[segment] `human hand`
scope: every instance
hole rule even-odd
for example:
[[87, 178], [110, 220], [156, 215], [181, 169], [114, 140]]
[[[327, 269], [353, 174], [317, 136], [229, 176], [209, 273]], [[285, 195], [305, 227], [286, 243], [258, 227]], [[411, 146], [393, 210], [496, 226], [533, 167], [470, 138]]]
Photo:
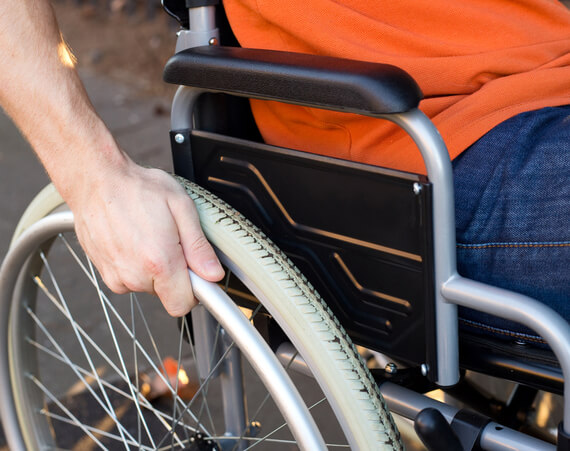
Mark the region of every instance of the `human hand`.
[[191, 268], [199, 276], [210, 281], [219, 281], [223, 276], [224, 272], [212, 248], [202, 232], [195, 206], [182, 187], [170, 176], [161, 170], [142, 168], [128, 160], [126, 166], [109, 174], [96, 176], [94, 181], [78, 184], [71, 196], [70, 207], [74, 213], [76, 230], [80, 243], [99, 271], [106, 285], [117, 294], [130, 291], [154, 293], [158, 296], [169, 314], [173, 316], [183, 316], [197, 303], [193, 295], [187, 268]]

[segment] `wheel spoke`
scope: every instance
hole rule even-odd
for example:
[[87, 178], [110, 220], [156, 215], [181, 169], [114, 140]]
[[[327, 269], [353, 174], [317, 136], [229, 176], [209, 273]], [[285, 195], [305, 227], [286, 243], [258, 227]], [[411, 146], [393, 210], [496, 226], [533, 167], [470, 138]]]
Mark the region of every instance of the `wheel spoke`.
[[[250, 442], [254, 442], [250, 447], [246, 448], [246, 450], [250, 449], [256, 446], [259, 442], [270, 443], [276, 443], [291, 444], [296, 445], [297, 441], [290, 439], [280, 439], [264, 437], [260, 438], [254, 437], [245, 437], [227, 436], [222, 436], [210, 437], [211, 440], [223, 441], [224, 440], [242, 440]], [[350, 448], [350, 445], [344, 444], [336, 444], [326, 443], [327, 448]]]
[[[136, 393], [140, 394], [139, 372], [137, 352], [136, 345], [133, 338], [133, 347], [134, 371]], [[131, 316], [131, 329], [133, 333], [133, 336], [136, 336], [136, 328], [134, 310], [134, 294], [130, 292], [129, 299], [130, 308]], [[137, 437], [140, 444], [142, 441], [142, 432], [141, 427], [142, 415], [139, 414], [137, 417]], [[134, 395], [134, 401], [137, 407], [137, 412], [141, 413], [140, 412], [140, 407], [139, 396]]]
[[[159, 350], [155, 339], [149, 326], [144, 313], [137, 296], [136, 293], [131, 293], [131, 295], [135, 301], [139, 315], [143, 322], [147, 335], [151, 342], [151, 345], [156, 355], [157, 360], [160, 364], [163, 374], [167, 374], [166, 369], [164, 365], [164, 361]], [[170, 382], [167, 378], [168, 387], [171, 389], [171, 394], [174, 396]], [[135, 335], [133, 332], [133, 336]]]
[[[142, 319], [147, 335], [156, 354], [157, 360], [160, 364], [162, 372], [160, 373], [155, 369], [163, 381], [167, 386], [171, 394], [176, 401], [173, 403], [175, 411], [172, 418], [175, 418], [178, 410], [184, 407], [184, 402], [178, 395], [178, 389], [173, 389], [170, 379], [162, 376], [168, 374], [164, 364], [164, 360], [162, 357], [153, 334], [149, 326], [144, 313], [137, 296], [136, 293], [131, 293], [135, 301], [141, 319]], [[189, 343], [192, 355], [193, 361], [196, 361], [194, 349], [189, 331], [188, 332], [186, 316], [182, 318], [181, 333], [179, 340], [179, 348], [182, 345], [184, 324], [186, 326], [188, 343]], [[188, 440], [188, 435], [187, 430], [196, 431], [196, 430], [184, 424], [184, 432]], [[177, 361], [180, 363], [182, 359], [181, 356], [181, 350], [179, 350], [179, 357]], [[167, 430], [171, 431], [170, 425]], [[178, 367], [177, 375], [180, 370]]]
[[[138, 416], [142, 419], [146, 434], [154, 446], [152, 435], [141, 411], [138, 398], [135, 394], [135, 389], [130, 381], [122, 355], [118, 346], [117, 339], [106, 308], [109, 304], [108, 299], [103, 300], [103, 293], [97, 283], [94, 271], [89, 260], [88, 260], [91, 270], [90, 279], [97, 290], [101, 303], [117, 353], [124, 371], [120, 371], [109, 358], [93, 341], [83, 330], [73, 318], [49, 264], [42, 252], [41, 257], [47, 270], [53, 285], [58, 295], [59, 301], [56, 298], [41, 281], [40, 277], [36, 277], [36, 282], [51, 301], [68, 319], [76, 335], [83, 352], [91, 367], [93, 372], [96, 376], [96, 380], [111, 412], [113, 411], [109, 400], [100, 378], [98, 376], [93, 363], [81, 337], [85, 336], [88, 340], [105, 359], [122, 379], [126, 382], [130, 390], [138, 412]], [[130, 331], [122, 321], [123, 328], [128, 331], [133, 341], [135, 348], [135, 357], [137, 348], [142, 350], [142, 347], [136, 338], [135, 334]], [[83, 264], [67, 242], [66, 246], [71, 253], [75, 255], [75, 259], [85, 271]], [[170, 432], [170, 428], [162, 416], [158, 420]], [[156, 368], [150, 358], [146, 356], [148, 360], [160, 376], [164, 377]], [[172, 437], [180, 444], [181, 443], [176, 433], [171, 433]], [[122, 436], [125, 431], [123, 427], [119, 427], [119, 431]], [[113, 312], [116, 318], [121, 319], [114, 308]], [[112, 413], [108, 414], [116, 421], [116, 416]], [[148, 409], [156, 415], [157, 409]], [[168, 381], [168, 385], [171, 391], [172, 389]], [[136, 393], [139, 393], [138, 388], [136, 388]], [[134, 440], [132, 436], [128, 436]]]
[[[170, 428], [167, 422], [173, 422], [174, 418], [167, 414], [155, 408], [143, 395], [139, 393], [139, 402], [142, 402], [142, 406], [147, 410], [153, 413], [163, 423], [168, 431]], [[63, 357], [60, 356], [51, 350], [33, 340], [29, 339], [26, 341], [41, 351], [61, 362], [66, 363]], [[115, 393], [132, 402], [136, 402], [131, 396], [131, 395], [118, 387], [103, 379], [102, 380], [102, 384], [107, 388]], [[81, 373], [87, 378], [95, 379], [95, 376], [89, 371], [70, 362], [71, 366]], [[181, 424], [186, 430], [192, 433], [198, 432], [197, 430], [186, 424]]]
[[[161, 380], [167, 387], [172, 397], [183, 407], [185, 406], [185, 402], [178, 397], [166, 375], [165, 377], [166, 372], [161, 359], [160, 361], [164, 371], [164, 373], [158, 369], [155, 363], [141, 344], [137, 339], [104, 293], [99, 290], [102, 299], [109, 310], [114, 316], [122, 328], [135, 343], [138, 350], [145, 358], [147, 362], [156, 373]], [[93, 286], [98, 287], [97, 283], [92, 276], [77, 254], [68, 242], [64, 238], [64, 242], [70, 253]], [[144, 315], [141, 312], [141, 314], [144, 319]]]
[[57, 309], [62, 313], [72, 327], [76, 328], [83, 338], [88, 342], [116, 373], [120, 377], [124, 380], [124, 376], [109, 357], [79, 324], [66, 312], [53, 295], [47, 288], [40, 278], [37, 275], [34, 279], [36, 284]]
[[[115, 331], [110, 319], [107, 308], [102, 296], [102, 292], [98, 284], [94, 269], [92, 262], [88, 260], [89, 269], [95, 283], [102, 310], [103, 310], [104, 314], [113, 343], [123, 371], [124, 376], [128, 379], [128, 373], [120, 347], [116, 336]], [[149, 430], [147, 422], [142, 418], [142, 414], [139, 403], [135, 403], [138, 415], [142, 419], [142, 423], [146, 433], [154, 449], [156, 447], [152, 435]], [[128, 384], [133, 399], [136, 397], [132, 383]], [[135, 342], [134, 338], [135, 336], [133, 330], [133, 343]], [[136, 350], [136, 344], [135, 346], [135, 352]]]
[[[192, 405], [197, 398], [199, 394], [201, 394], [205, 387], [207, 387], [209, 380], [216, 371], [223, 361], [225, 357], [234, 346], [236, 344], [232, 342], [232, 343], [226, 350], [215, 366], [212, 369], [206, 378], [206, 379], [200, 386], [194, 395], [192, 399], [185, 407], [180, 415], [176, 420], [173, 426], [173, 429], [179, 423], [185, 413], [187, 412], [191, 413], [190, 409]], [[165, 435], [157, 445], [159, 448], [169, 435], [169, 434]], [[201, 423], [197, 423], [197, 428], [201, 426], [201, 429], [205, 429]], [[213, 435], [206, 432], [207, 437]], [[192, 415], [195, 420], [197, 421], [196, 417]]]
[[[249, 421], [249, 424], [244, 430], [240, 436], [238, 441], [232, 450], [235, 450], [239, 446], [239, 442], [246, 437], [245, 433], [246, 434], [251, 424], [256, 421], [257, 417], [265, 405], [271, 397], [271, 393], [268, 393], [258, 407], [255, 413], [254, 413]], [[286, 366], [284, 370], [288, 371], [290, 367], [298, 353], [296, 351]]]
[[[177, 360], [176, 378], [175, 387], [175, 393], [179, 393], [179, 384], [180, 380], [179, 378], [181, 366], [182, 348], [183, 339], [184, 335], [184, 330], [181, 326], [179, 333], [179, 338]], [[178, 408], [178, 404], [174, 401], [173, 406], [172, 418], [177, 418]], [[172, 434], [171, 442], [171, 446], [173, 446], [174, 438], [174, 434]], [[171, 429], [174, 430], [174, 425]], [[186, 433], [186, 438], [189, 438]], [[184, 429], [185, 433], [187, 431]]]
[[40, 390], [53, 402], [70, 418], [74, 425], [78, 426], [81, 429], [96, 443], [103, 449], [107, 449], [86, 427], [83, 423], [78, 420], [53, 394], [34, 376], [30, 375], [29, 377]]
[[[77, 423], [67, 418], [49, 411], [45, 409], [41, 409], [40, 413], [52, 419], [74, 426], [79, 427], [85, 431], [89, 431], [93, 434], [102, 436], [106, 438], [111, 439], [118, 442], [122, 442], [124, 440], [120, 436], [111, 433], [105, 430], [91, 426], [86, 425], [82, 423]], [[154, 449], [142, 445], [138, 442], [128, 442], [129, 445], [135, 446], [139, 449], [152, 451]], [[87, 434], [91, 437], [92, 439], [91, 434]], [[101, 445], [100, 446], [107, 449]]]
[[[201, 423], [202, 416], [204, 411], [207, 404], [207, 399], [208, 395], [209, 385], [213, 377], [212, 377], [215, 371], [211, 371], [210, 373], [203, 382], [204, 387], [202, 391], [202, 400], [199, 412], [196, 421], [196, 428], [198, 428]], [[211, 368], [214, 363], [214, 359], [218, 348], [219, 338], [221, 335], [221, 326], [217, 323], [214, 342], [209, 360], [209, 367]], [[222, 363], [223, 359], [221, 357], [216, 367], [216, 368]], [[199, 372], [198, 374], [198, 381], [199, 379]], [[196, 397], [198, 393], [194, 396]], [[226, 353], [224, 356], [228, 354]]]
[[[35, 283], [42, 291], [46, 296], [58, 309], [72, 325], [73, 323], [84, 339], [90, 344], [115, 372], [124, 383], [129, 384], [130, 380], [122, 373], [110, 359], [84, 330], [81, 326], [74, 321], [64, 310], [54, 296], [42, 282], [39, 277], [35, 277]], [[141, 394], [140, 394], [144, 407], [155, 414], [160, 422], [168, 432], [170, 429], [170, 425], [164, 420], [174, 421], [171, 417], [158, 410], [153, 408], [149, 401]], [[63, 362], [65, 362], [65, 360], [57, 356], [53, 352], [48, 350], [35, 342], [28, 339], [31, 343]], [[182, 426], [192, 432], [196, 432], [191, 426], [185, 424]], [[107, 387], [112, 389], [113, 386], [102, 380], [101, 382]], [[91, 375], [91, 373], [85, 370], [87, 374]], [[75, 368], [80, 368], [73, 364]], [[159, 370], [154, 367], [155, 371]]]
[[[270, 432], [250, 446], [243, 451], [246, 451], [253, 448], [263, 442], [268, 440], [271, 436], [282, 429], [287, 426], [287, 423], [284, 423]], [[326, 397], [315, 403], [309, 407], [309, 411], [323, 402], [326, 401]]]
[[[110, 403], [107, 397], [107, 403], [104, 403], [96, 394], [90, 385], [78, 370], [74, 368], [73, 364], [67, 355], [62, 349], [44, 325], [28, 306], [27, 311], [37, 325], [60, 354], [64, 361], [69, 366], [93, 397], [103, 409], [115, 422], [122, 436], [125, 432], [133, 442], [134, 438], [124, 429], [123, 425], [119, 422], [114, 413], [113, 409], [108, 407]], [[95, 369], [91, 368], [94, 377], [100, 387], [101, 393], [106, 393], [102, 388], [101, 381]]]
[[[134, 440], [130, 434], [120, 424], [116, 416], [112, 405], [102, 384], [90, 355], [86, 348], [83, 340], [77, 330], [75, 321], [70, 321], [70, 322], [77, 340], [96, 380], [98, 386], [107, 406], [106, 412], [110, 415], [117, 425], [119, 432], [124, 439], [125, 432], [129, 437], [129, 438]], [[49, 263], [44, 253], [40, 251], [40, 257], [44, 263], [44, 267], [48, 274], [54, 288], [57, 294], [58, 303], [62, 306], [67, 315], [72, 319], [72, 316], [65, 299], [59, 286]], [[57, 345], [58, 351], [64, 355], [62, 349], [55, 342], [52, 335], [49, 333], [51, 344]], [[76, 374], [87, 387], [87, 383], [77, 371]], [[93, 396], [99, 401], [101, 400], [92, 392]], [[47, 333], [47, 329], [43, 327], [44, 333]], [[52, 296], [54, 302], [56, 298]], [[66, 355], [66, 360], [70, 362]], [[100, 403], [103, 408], [103, 403]]]

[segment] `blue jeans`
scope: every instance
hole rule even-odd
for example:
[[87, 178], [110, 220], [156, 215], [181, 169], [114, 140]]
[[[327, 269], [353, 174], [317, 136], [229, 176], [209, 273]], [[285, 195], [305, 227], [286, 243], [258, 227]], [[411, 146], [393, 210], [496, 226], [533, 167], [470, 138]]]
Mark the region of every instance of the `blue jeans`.
[[[540, 109], [520, 114], [498, 125], [469, 148], [453, 162], [456, 196], [457, 240], [458, 272], [463, 276], [530, 296], [550, 306], [570, 322], [570, 106]], [[462, 328], [491, 334], [515, 341], [541, 342], [534, 332], [516, 323], [467, 309], [460, 309], [460, 324]]]

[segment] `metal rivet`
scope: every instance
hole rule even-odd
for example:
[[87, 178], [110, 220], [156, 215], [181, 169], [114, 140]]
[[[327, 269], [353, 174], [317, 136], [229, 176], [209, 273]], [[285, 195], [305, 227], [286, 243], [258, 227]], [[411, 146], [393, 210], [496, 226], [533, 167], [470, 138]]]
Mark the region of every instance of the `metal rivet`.
[[185, 139], [184, 135], [180, 133], [177, 133], [174, 138], [176, 143], [180, 144], [184, 143]]
[[413, 190], [414, 194], [419, 195], [422, 191], [423, 188], [421, 184], [416, 182], [416, 183], [413, 184]]
[[427, 364], [423, 363], [420, 368], [421, 372], [421, 373], [424, 377], [428, 375], [429, 370], [429, 366]]
[[397, 369], [398, 371], [396, 364], [395, 364], [391, 362], [385, 366], [385, 372], [390, 374], [394, 374], [397, 373]]
[[209, 41], [209, 45], [218, 45], [218, 39], [214, 37], [211, 37]]

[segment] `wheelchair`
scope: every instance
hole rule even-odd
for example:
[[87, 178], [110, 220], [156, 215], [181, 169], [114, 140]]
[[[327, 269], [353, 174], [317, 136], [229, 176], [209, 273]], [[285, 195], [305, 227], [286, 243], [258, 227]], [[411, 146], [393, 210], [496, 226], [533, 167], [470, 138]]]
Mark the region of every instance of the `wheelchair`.
[[[333, 58], [219, 46], [219, 42], [232, 42], [215, 1], [181, 2], [163, 0], [164, 8], [181, 22], [177, 51], [165, 68], [164, 81], [180, 85], [172, 104], [171, 137], [174, 170], [199, 210], [203, 229], [226, 267], [227, 277], [222, 284], [210, 284], [190, 274], [200, 306], [178, 321], [153, 308], [152, 301], [131, 293], [121, 300], [106, 289], [73, 238], [73, 216], [50, 185], [26, 209], [0, 271], [1, 360], [0, 365], [1, 415], [11, 449], [86, 447], [158, 449], [243, 450], [259, 446], [274, 449], [402, 449], [402, 438], [412, 450], [422, 442], [430, 450], [537, 450], [570, 449], [570, 394], [563, 381], [570, 376], [570, 327], [555, 311], [532, 299], [458, 276], [455, 261], [455, 225], [451, 166], [445, 144], [429, 120], [417, 109], [422, 93], [410, 76], [395, 67]], [[248, 97], [361, 114], [396, 123], [411, 136], [425, 160], [427, 177], [263, 144], [248, 108]], [[546, 349], [499, 341], [458, 330], [458, 305], [520, 322], [539, 333], [550, 346]], [[533, 408], [537, 392], [563, 396], [563, 413], [554, 445], [545, 435], [526, 433], [524, 416]], [[472, 379], [479, 377], [489, 386], [488, 375], [498, 379], [501, 388], [511, 381], [509, 400], [485, 397]], [[381, 354], [382, 367], [368, 368], [354, 344]], [[171, 398], [166, 407], [149, 395], [159, 385]], [[168, 370], [165, 349], [174, 356], [174, 369]]]

